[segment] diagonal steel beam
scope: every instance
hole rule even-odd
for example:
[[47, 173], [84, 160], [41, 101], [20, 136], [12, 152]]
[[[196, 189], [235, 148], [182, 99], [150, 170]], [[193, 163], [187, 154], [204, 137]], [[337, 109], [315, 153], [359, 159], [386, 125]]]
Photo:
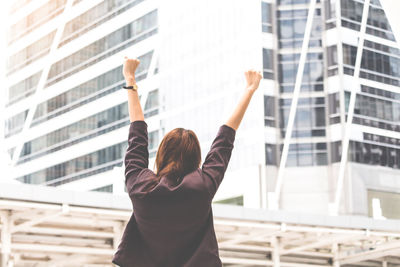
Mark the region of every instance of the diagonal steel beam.
[[68, 213], [69, 213], [69, 208], [68, 204], [63, 204], [61, 207], [61, 211], [60, 211], [50, 214], [43, 216], [41, 216], [35, 219], [16, 225], [11, 228], [11, 233], [14, 233], [25, 230], [25, 229], [29, 229], [33, 226], [39, 224], [48, 220], [49, 219], [60, 216], [60, 215], [64, 215]]
[[359, 34], [359, 40], [353, 78], [354, 83], [351, 87], [351, 92], [348, 110], [348, 112], [342, 144], [342, 151], [340, 164], [339, 169], [339, 173], [334, 202], [331, 206], [330, 214], [334, 215], [338, 215], [339, 211], [339, 206], [342, 193], [345, 173], [347, 163], [348, 159], [348, 153], [350, 134], [353, 118], [356, 99], [356, 93], [360, 88], [360, 84], [359, 77], [361, 65], [363, 50], [364, 43], [366, 31], [366, 26], [369, 12], [370, 0], [366, 0], [364, 4], [360, 33]]
[[344, 256], [339, 257], [339, 261], [341, 265], [367, 261], [370, 260], [377, 259], [388, 256], [396, 256], [400, 255], [400, 241], [396, 241], [385, 244], [386, 245], [381, 245], [375, 248], [370, 248], [369, 250], [362, 252], [357, 253], [352, 255]]
[[275, 188], [275, 192], [273, 193], [270, 208], [273, 209], [279, 209], [280, 195], [283, 182], [284, 171], [285, 171], [288, 154], [291, 139], [295, 118], [300, 91], [302, 82], [309, 44], [312, 28], [316, 6], [316, 0], [310, 0], [308, 15], [306, 25], [302, 47], [301, 52], [295, 84], [292, 101], [290, 109], [283, 147]]
[[288, 249], [285, 249], [281, 251], [281, 255], [289, 254], [297, 252], [315, 248], [322, 248], [326, 246], [330, 245], [333, 243], [338, 243], [350, 240], [365, 238], [365, 235], [338, 235], [340, 236], [335, 236], [325, 237], [322, 239], [318, 241]]
[[18, 135], [17, 144], [15, 148], [11, 164], [15, 166], [18, 160], [24, 143], [26, 139], [28, 129], [29, 129], [31, 124], [39, 102], [49, 74], [50, 70], [55, 58], [59, 43], [62, 37], [63, 32], [74, 0], [67, 0], [63, 13], [60, 16], [60, 24], [57, 29], [55, 36], [48, 55], [46, 59], [46, 63], [42, 71], [38, 84], [36, 91], [33, 96], [31, 105], [29, 108], [27, 116], [22, 130], [20, 134]]

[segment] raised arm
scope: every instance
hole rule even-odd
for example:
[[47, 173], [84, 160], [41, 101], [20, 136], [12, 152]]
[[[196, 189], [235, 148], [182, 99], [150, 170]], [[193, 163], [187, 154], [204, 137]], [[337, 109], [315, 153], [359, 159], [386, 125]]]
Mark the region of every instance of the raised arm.
[[260, 82], [261, 76], [260, 72], [257, 72], [253, 70], [245, 71], [245, 74], [247, 85], [245, 91], [233, 113], [225, 124], [220, 127], [202, 166], [202, 175], [208, 185], [211, 199], [213, 198], [219, 186], [222, 181], [230, 159], [237, 129], [242, 119], [253, 94], [258, 87]]
[[[130, 122], [133, 122], [137, 120], [144, 120], [144, 117], [137, 90], [129, 89], [127, 90], [128, 98], [128, 102]], [[136, 84], [135, 76], [135, 72], [137, 68], [140, 63], [140, 60], [136, 59], [130, 59], [126, 57], [125, 57], [124, 61], [123, 74], [126, 82], [126, 86], [132, 86]]]
[[[124, 160], [125, 166], [125, 175], [128, 192], [130, 192], [141, 171], [147, 168], [149, 155], [148, 150], [148, 138], [147, 125], [144, 119], [143, 112], [140, 103], [137, 90], [128, 89], [128, 104], [130, 120], [130, 123], [128, 139], [128, 148], [127, 148]], [[131, 86], [136, 84], [135, 77], [135, 71], [140, 62], [138, 59], [130, 59], [125, 56], [123, 71], [127, 86]]]
[[239, 126], [247, 108], [250, 101], [254, 93], [257, 89], [259, 86], [260, 81], [262, 77], [261, 73], [259, 70], [258, 72], [252, 69], [247, 71], [246, 70], [245, 74], [247, 85], [245, 90], [235, 110], [226, 123], [226, 125], [236, 130], [237, 130]]

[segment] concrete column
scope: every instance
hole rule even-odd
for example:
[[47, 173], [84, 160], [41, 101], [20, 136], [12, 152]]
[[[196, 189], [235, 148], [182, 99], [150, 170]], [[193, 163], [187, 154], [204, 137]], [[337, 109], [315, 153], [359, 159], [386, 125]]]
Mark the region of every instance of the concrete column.
[[113, 245], [115, 251], [117, 249], [122, 237], [123, 232], [124, 228], [124, 223], [122, 222], [116, 222], [113, 227], [114, 232]]
[[126, 195], [125, 188], [125, 183], [124, 166], [122, 167], [114, 167], [112, 171], [113, 179], [113, 194], [122, 195]]
[[0, 267], [12, 267], [14, 262], [10, 261], [11, 247], [11, 226], [12, 222], [11, 219], [10, 212], [6, 211], [0, 213], [1, 223], [2, 221], [1, 240], [1, 245], [2, 243], [1, 252], [1, 263]]
[[271, 245], [273, 250], [272, 251], [272, 255], [273, 267], [280, 267], [280, 239], [275, 236], [274, 235], [271, 239]]
[[339, 257], [339, 247], [337, 243], [335, 243], [332, 245], [333, 263], [333, 267], [340, 267], [340, 263], [338, 259]]

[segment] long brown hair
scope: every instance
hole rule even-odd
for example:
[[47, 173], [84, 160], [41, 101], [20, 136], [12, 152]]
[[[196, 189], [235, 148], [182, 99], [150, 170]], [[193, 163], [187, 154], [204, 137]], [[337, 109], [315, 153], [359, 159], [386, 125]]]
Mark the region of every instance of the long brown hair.
[[165, 176], [170, 184], [175, 185], [187, 174], [199, 168], [201, 161], [201, 148], [197, 136], [193, 131], [182, 128], [176, 128], [165, 135], [160, 144], [156, 155], [155, 164], [157, 180], [155, 183], [151, 185], [150, 190], [158, 184], [163, 176]]

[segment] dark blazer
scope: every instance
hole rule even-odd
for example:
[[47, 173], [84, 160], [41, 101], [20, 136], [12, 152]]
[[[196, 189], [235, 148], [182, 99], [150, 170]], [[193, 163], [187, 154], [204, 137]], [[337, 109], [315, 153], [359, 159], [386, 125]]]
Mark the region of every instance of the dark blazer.
[[214, 229], [211, 202], [223, 178], [230, 159], [236, 132], [233, 128], [226, 125], [220, 126], [218, 133], [206, 157], [202, 167], [186, 175], [178, 185], [169, 185], [168, 180], [162, 177], [160, 181], [147, 195], [143, 191], [149, 184], [151, 178], [155, 178], [154, 172], [148, 168], [148, 141], [147, 124], [143, 121], [135, 121], [130, 123], [128, 142], [128, 147], [125, 157], [125, 173], [127, 190], [134, 210], [123, 234], [121, 242], [112, 260], [113, 263], [123, 267], [212, 267], [223, 266], [219, 257], [218, 246]]

